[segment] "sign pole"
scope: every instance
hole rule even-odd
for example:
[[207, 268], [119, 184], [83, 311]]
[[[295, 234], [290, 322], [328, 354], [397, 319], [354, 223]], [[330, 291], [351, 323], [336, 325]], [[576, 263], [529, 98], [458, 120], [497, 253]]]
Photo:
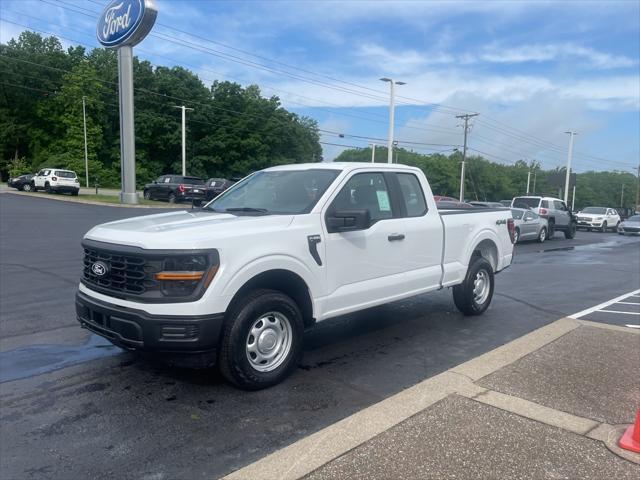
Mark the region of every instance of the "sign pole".
[[133, 84], [133, 49], [129, 44], [118, 48], [119, 95], [120, 105], [120, 125], [122, 180], [121, 203], [130, 204], [138, 204], [138, 197], [136, 191], [135, 145], [134, 108], [133, 97], [134, 99]]

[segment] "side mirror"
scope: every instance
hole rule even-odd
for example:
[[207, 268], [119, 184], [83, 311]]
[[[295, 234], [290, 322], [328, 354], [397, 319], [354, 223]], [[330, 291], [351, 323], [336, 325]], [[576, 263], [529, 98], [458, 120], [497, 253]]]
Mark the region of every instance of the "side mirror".
[[342, 210], [330, 212], [327, 217], [327, 229], [329, 233], [363, 230], [368, 229], [371, 225], [370, 210], [363, 209], [361, 210]]

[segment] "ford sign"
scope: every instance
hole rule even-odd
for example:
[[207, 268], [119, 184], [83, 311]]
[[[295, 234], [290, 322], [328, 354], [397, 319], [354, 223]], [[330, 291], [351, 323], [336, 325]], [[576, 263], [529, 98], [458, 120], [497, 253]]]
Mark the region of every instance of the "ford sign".
[[97, 38], [102, 45], [109, 48], [115, 48], [127, 45], [132, 46], [138, 43], [148, 34], [155, 22], [157, 12], [152, 0], [113, 0], [105, 9], [99, 19], [97, 29]]

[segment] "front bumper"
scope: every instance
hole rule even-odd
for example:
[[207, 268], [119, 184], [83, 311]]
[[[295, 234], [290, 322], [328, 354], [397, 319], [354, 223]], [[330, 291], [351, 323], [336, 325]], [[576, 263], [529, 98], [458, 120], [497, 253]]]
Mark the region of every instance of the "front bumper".
[[152, 315], [140, 310], [113, 305], [93, 298], [81, 292], [76, 293], [76, 315], [81, 326], [107, 339], [121, 348], [162, 353], [196, 355], [208, 355], [213, 363], [218, 345], [224, 317], [224, 313], [200, 316], [164, 316]]
[[603, 222], [602, 220], [598, 221], [592, 220], [578, 220], [577, 225], [579, 227], [599, 228], [602, 226]]

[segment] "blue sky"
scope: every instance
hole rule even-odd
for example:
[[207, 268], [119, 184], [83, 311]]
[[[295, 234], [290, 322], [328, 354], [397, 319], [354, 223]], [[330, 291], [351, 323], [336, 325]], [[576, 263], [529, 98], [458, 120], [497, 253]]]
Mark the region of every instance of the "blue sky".
[[[540, 160], [545, 168], [566, 164], [567, 129], [577, 131], [574, 162], [575, 170], [616, 169], [630, 171], [640, 158], [640, 2], [521, 1], [483, 2], [375, 1], [246, 1], [156, 0], [160, 12], [152, 35], [135, 48], [137, 55], [159, 65], [184, 65], [199, 74], [206, 83], [220, 79], [260, 85], [265, 95], [278, 95], [287, 108], [317, 119], [323, 131], [322, 142], [364, 147], [373, 140], [358, 137], [386, 138], [388, 125], [388, 86], [377, 79], [387, 76], [408, 83], [397, 88], [396, 137], [401, 146], [427, 152], [451, 148], [462, 143], [462, 132], [455, 114], [478, 111], [470, 136], [470, 147], [503, 164], [523, 158]], [[80, 42], [95, 48], [95, 20], [107, 2], [96, 0], [0, 0], [0, 39], [4, 42], [26, 28], [18, 24], [61, 35], [64, 46]], [[325, 160], [332, 160], [344, 147], [323, 145]]]

